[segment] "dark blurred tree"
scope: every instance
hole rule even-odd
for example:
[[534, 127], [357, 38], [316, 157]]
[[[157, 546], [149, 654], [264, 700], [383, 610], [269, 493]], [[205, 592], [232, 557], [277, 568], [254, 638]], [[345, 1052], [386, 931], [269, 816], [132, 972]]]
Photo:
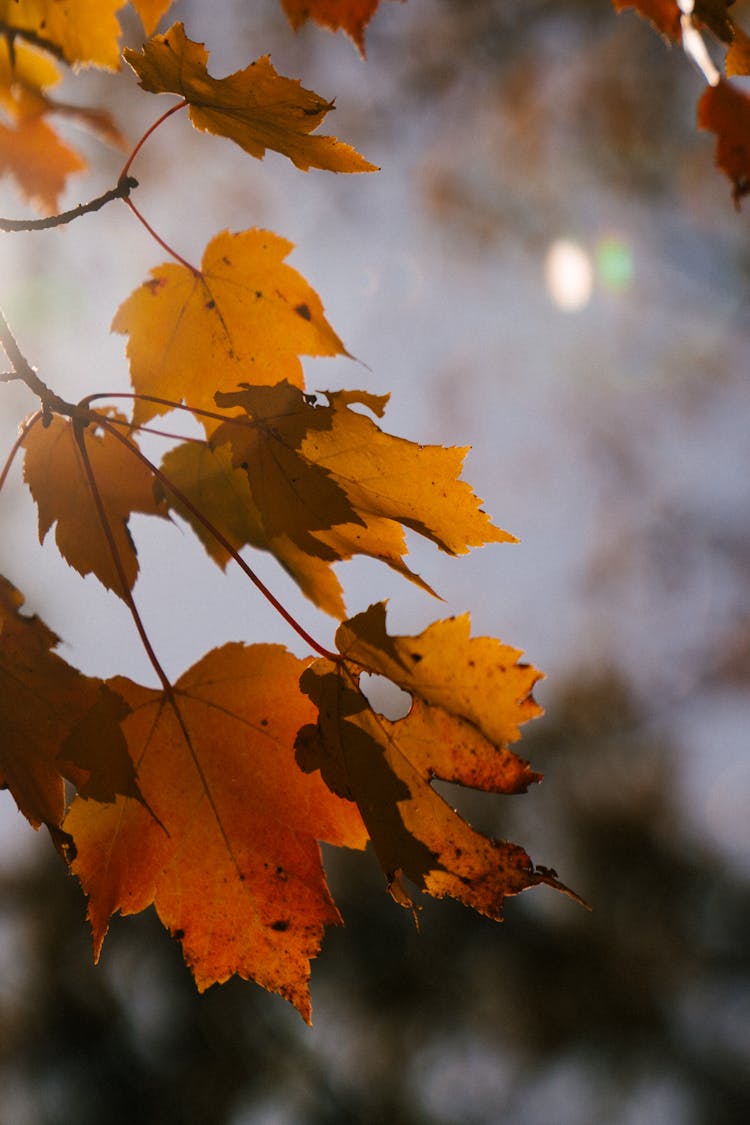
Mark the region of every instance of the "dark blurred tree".
[[[513, 901], [500, 928], [448, 903], [425, 905], [419, 931], [383, 892], [374, 861], [365, 872], [359, 855], [337, 861], [332, 879], [347, 927], [330, 934], [313, 976], [318, 1021], [311, 1032], [281, 1002], [237, 981], [199, 997], [178, 953], [151, 916], [115, 922], [100, 967], [87, 966], [82, 899], [74, 881], [62, 879], [57, 859], [42, 851], [32, 869], [2, 879], [3, 918], [26, 935], [20, 986], [3, 997], [0, 1075], [15, 1095], [13, 1125], [110, 1122], [172, 1123], [302, 1121], [317, 1125], [392, 1122], [436, 1125], [442, 1122], [657, 1121], [739, 1125], [750, 1117], [746, 1019], [750, 997], [750, 885], [691, 834], [674, 804], [677, 751], [646, 731], [648, 717], [613, 674], [583, 689], [578, 682], [550, 706], [551, 717], [528, 742], [530, 758], [553, 776], [546, 800], [541, 789], [513, 813], [513, 832], [521, 839], [543, 835], [569, 850], [565, 861], [593, 908], [591, 915], [543, 893]], [[473, 810], [477, 820], [488, 817], [481, 800]]]

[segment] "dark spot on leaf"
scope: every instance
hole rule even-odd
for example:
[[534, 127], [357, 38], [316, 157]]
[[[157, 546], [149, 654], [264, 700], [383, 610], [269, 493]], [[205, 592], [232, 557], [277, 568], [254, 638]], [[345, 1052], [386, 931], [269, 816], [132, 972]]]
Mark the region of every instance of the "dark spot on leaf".
[[289, 922], [285, 920], [278, 920], [271, 924], [270, 928], [276, 931], [280, 932], [284, 932], [288, 930], [289, 926]]
[[173, 937], [178, 941], [183, 939], [185, 935], [185, 931], [182, 929], [176, 929], [173, 933]]
[[264, 718], [260, 720], [260, 725], [267, 728], [269, 720], [266, 718]]
[[216, 307], [216, 302], [212, 299], [207, 302], [206, 301], [205, 307], [208, 309], [212, 309]]
[[255, 293], [256, 299], [260, 299], [264, 296], [263, 295], [262, 291], [256, 289]]
[[423, 658], [421, 654], [414, 652], [410, 654], [411, 658], [415, 663], [419, 663]]
[[295, 312], [301, 317], [309, 322], [312, 318], [311, 311], [306, 303], [301, 303], [295, 307]]

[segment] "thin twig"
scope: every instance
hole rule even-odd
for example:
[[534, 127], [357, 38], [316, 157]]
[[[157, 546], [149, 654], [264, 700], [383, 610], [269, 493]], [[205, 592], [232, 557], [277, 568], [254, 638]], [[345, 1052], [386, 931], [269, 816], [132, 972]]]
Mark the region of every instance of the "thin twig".
[[41, 219], [26, 220], [0, 219], [0, 231], [8, 232], [45, 230], [64, 225], [78, 218], [87, 213], [97, 211], [110, 202], [116, 199], [126, 200], [134, 188], [138, 186], [138, 181], [129, 175], [120, 178], [115, 188], [111, 189], [95, 199], [60, 214], [46, 217]]
[[13, 48], [16, 39], [20, 39], [52, 55], [66, 65], [70, 65], [61, 46], [43, 37], [31, 29], [14, 26], [0, 21], [0, 34], [7, 40], [11, 54], [11, 60], [13, 56]]
[[16, 380], [23, 382], [41, 400], [44, 425], [48, 425], [53, 412], [73, 417], [80, 412], [78, 407], [65, 401], [45, 384], [23, 354], [1, 309], [0, 312], [0, 343], [12, 365], [13, 371], [0, 374], [0, 383]]

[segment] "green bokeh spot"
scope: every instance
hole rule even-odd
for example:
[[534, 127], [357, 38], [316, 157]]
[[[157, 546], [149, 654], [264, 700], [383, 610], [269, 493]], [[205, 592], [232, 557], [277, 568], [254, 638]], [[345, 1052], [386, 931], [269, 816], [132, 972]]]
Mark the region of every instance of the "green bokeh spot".
[[617, 238], [611, 238], [600, 241], [596, 251], [596, 273], [604, 287], [612, 291], [620, 292], [629, 288], [632, 282], [634, 272], [632, 251], [629, 245]]

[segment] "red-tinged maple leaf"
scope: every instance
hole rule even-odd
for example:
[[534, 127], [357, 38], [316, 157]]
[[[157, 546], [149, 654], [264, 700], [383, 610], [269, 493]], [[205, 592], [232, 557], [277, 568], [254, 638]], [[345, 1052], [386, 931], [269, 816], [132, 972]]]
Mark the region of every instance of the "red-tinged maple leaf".
[[[664, 35], [679, 42], [682, 38], [681, 27], [681, 11], [677, 0], [613, 0], [614, 7], [618, 11], [634, 8]], [[722, 42], [731, 43], [735, 33], [735, 26], [728, 14], [727, 9], [735, 0], [695, 0], [693, 15], [696, 20], [710, 29]]]
[[698, 102], [698, 123], [700, 128], [716, 133], [718, 138], [715, 157], [717, 165], [724, 171], [733, 183], [733, 197], [736, 207], [740, 205], [742, 198], [750, 192], [750, 97], [722, 79], [717, 86], [708, 86]]
[[334, 105], [292, 80], [278, 74], [266, 55], [246, 68], [221, 79], [212, 78], [207, 71], [208, 54], [202, 44], [188, 39], [180, 22], [164, 33], [149, 40], [141, 53], [126, 48], [124, 56], [139, 77], [141, 87], [152, 93], [174, 93], [185, 99], [189, 105], [190, 120], [197, 129], [230, 138], [251, 155], [261, 159], [269, 148], [290, 158], [296, 166], [305, 171], [312, 167], [338, 172], [367, 172], [378, 170], [351, 147], [332, 137], [311, 135]]
[[676, 0], [612, 0], [615, 9], [619, 12], [633, 8], [642, 16], [650, 22], [663, 34], [679, 42], [681, 35], [680, 19], [681, 13]]
[[[501, 918], [503, 898], [543, 882], [567, 891], [545, 868], [537, 869], [520, 846], [487, 838], [470, 827], [430, 785], [437, 778], [497, 793], [519, 793], [541, 778], [506, 745], [518, 738], [518, 726], [541, 712], [530, 694], [539, 672], [518, 662], [519, 652], [489, 638], [470, 639], [468, 617], [438, 622], [416, 637], [391, 637], [386, 633], [384, 605], [377, 605], [339, 627], [336, 640], [345, 662], [316, 661], [302, 674], [301, 685], [318, 707], [318, 722], [299, 731], [296, 756], [304, 769], [320, 772], [333, 791], [357, 803], [394, 897], [404, 905], [414, 905], [405, 880], [435, 897], [450, 896], [493, 918]], [[394, 722], [374, 712], [358, 687], [361, 671], [386, 675], [413, 696], [409, 714]]]
[[20, 810], [35, 828], [46, 823], [57, 840], [65, 809], [64, 777], [74, 782], [84, 796], [102, 801], [113, 800], [117, 792], [139, 797], [133, 767], [119, 740], [119, 721], [123, 714], [123, 703], [98, 680], [81, 674], [53, 651], [59, 640], [39, 618], [21, 615], [22, 596], [4, 577], [0, 579], [0, 782], [10, 790]]
[[92, 65], [114, 70], [119, 66], [119, 45], [120, 27], [115, 14], [123, 5], [125, 0], [29, 0], [0, 0], [0, 24], [11, 29], [16, 29], [38, 43], [63, 57], [69, 64], [81, 66]]
[[150, 690], [118, 677], [109, 685], [131, 708], [123, 726], [143, 795], [159, 822], [137, 801], [121, 797], [113, 807], [75, 801], [63, 826], [74, 838], [77, 854], [73, 867], [90, 899], [89, 912], [97, 958], [113, 912], [136, 913], [153, 903], [164, 925], [179, 938], [200, 990], [238, 974], [286, 997], [309, 1020], [309, 961], [317, 955], [325, 926], [341, 921], [324, 879], [318, 840], [358, 849], [365, 846], [366, 833], [355, 805], [332, 794], [319, 777], [307, 775], [296, 765], [293, 746], [298, 728], [314, 719], [314, 708], [298, 688], [299, 675], [306, 665], [279, 646], [230, 644], [212, 652], [181, 677], [169, 692]]
[[[109, 589], [124, 597], [123, 579], [128, 590], [132, 589], [138, 573], [137, 554], [126, 522], [134, 511], [154, 515], [165, 515], [164, 507], [154, 497], [152, 476], [146, 467], [112, 433], [94, 433], [94, 426], [82, 430], [82, 438], [96, 487], [95, 493], [72, 422], [55, 415], [47, 429], [37, 424], [25, 437], [24, 477], [38, 506], [40, 543], [56, 522], [55, 540], [61, 554], [82, 576], [92, 572]], [[103, 526], [99, 502], [105, 512], [109, 531]]]
[[[299, 273], [284, 262], [294, 245], [271, 232], [253, 229], [233, 234], [226, 231], [215, 236], [205, 249], [200, 273], [178, 264], [164, 264], [120, 306], [111, 328], [128, 336], [127, 348], [133, 386], [137, 393], [153, 395], [215, 412], [214, 393], [218, 390], [233, 390], [241, 383], [275, 383], [284, 378], [301, 387], [304, 381], [299, 355], [324, 356], [348, 353], [325, 317], [321, 300]], [[169, 407], [141, 400], [134, 407], [134, 420], [138, 425]], [[202, 418], [208, 430], [215, 428], [216, 422]]]
[[296, 30], [309, 19], [334, 31], [342, 29], [351, 37], [364, 56], [365, 52], [364, 34], [366, 28], [379, 5], [380, 0], [282, 0], [282, 6], [292, 27]]

